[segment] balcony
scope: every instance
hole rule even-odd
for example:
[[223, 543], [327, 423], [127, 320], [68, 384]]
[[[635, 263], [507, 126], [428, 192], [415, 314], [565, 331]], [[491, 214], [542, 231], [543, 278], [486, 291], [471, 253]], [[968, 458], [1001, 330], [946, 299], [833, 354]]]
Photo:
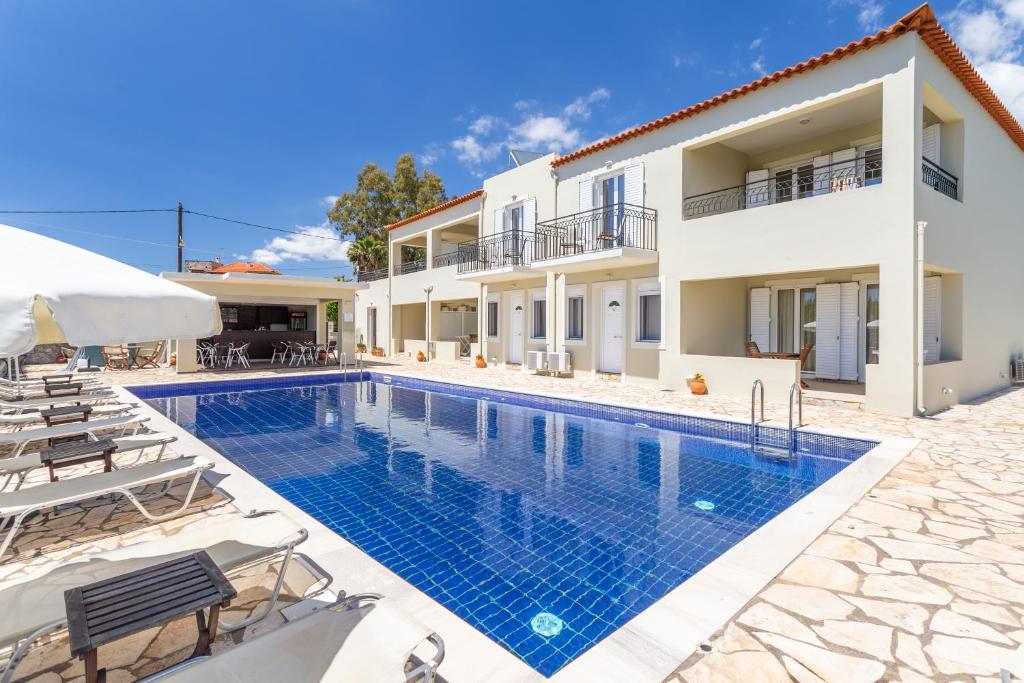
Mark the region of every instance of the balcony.
[[949, 197], [955, 200], [958, 199], [958, 178], [931, 161], [927, 157], [922, 157], [922, 180], [924, 184]]
[[534, 256], [536, 239], [534, 234], [517, 231], [506, 231], [460, 243], [457, 255], [458, 272], [457, 279], [478, 282], [497, 282], [513, 279], [531, 271], [530, 266]]
[[388, 269], [386, 268], [369, 271], [361, 271], [356, 273], [356, 278], [357, 282], [370, 282], [385, 279], [388, 277]]
[[442, 268], [457, 265], [459, 261], [459, 252], [456, 251], [435, 255], [432, 260], [432, 268]]
[[578, 272], [607, 267], [627, 267], [657, 262], [657, 210], [630, 204], [615, 204], [538, 223], [534, 248], [533, 265], [534, 270], [548, 270], [562, 272]]
[[683, 206], [683, 219], [690, 219], [781, 203], [823, 195], [849, 191], [883, 182], [881, 149], [873, 153], [843, 161], [836, 161], [826, 164], [810, 164], [758, 180], [731, 187], [686, 197]]
[[425, 258], [399, 263], [394, 265], [394, 276], [403, 275], [417, 272], [425, 270], [427, 266], [427, 262]]

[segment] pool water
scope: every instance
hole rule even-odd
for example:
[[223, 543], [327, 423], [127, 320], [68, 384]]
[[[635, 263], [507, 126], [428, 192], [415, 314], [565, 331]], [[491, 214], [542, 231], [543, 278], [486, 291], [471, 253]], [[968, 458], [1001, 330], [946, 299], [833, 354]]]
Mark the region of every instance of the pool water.
[[749, 445], [749, 426], [410, 380], [393, 380], [375, 375], [364, 381], [339, 382], [336, 378], [277, 380], [140, 387], [134, 392], [262, 482], [436, 600], [546, 676], [553, 674], [872, 447], [873, 443], [805, 434], [793, 459], [754, 454]]

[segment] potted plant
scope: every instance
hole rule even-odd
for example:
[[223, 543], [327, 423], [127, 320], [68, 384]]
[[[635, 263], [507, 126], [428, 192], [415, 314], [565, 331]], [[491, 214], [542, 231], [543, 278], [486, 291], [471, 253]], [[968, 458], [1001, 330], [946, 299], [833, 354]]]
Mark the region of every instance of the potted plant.
[[425, 362], [426, 361], [426, 357], [423, 351], [418, 351], [416, 355], [416, 357], [417, 361], [421, 362]]
[[379, 346], [374, 346], [371, 351], [371, 355], [375, 357], [384, 357], [384, 349]]
[[687, 378], [689, 387], [693, 395], [703, 395], [707, 393], [706, 383], [703, 375], [699, 371], [691, 377]]
[[364, 342], [361, 342], [357, 343], [356, 348], [357, 353], [365, 353], [367, 350], [367, 346]]
[[487, 368], [487, 362], [482, 354], [478, 354], [475, 358], [475, 364], [477, 368]]
[[169, 363], [170, 366], [176, 366], [176, 353], [172, 353], [170, 356]]

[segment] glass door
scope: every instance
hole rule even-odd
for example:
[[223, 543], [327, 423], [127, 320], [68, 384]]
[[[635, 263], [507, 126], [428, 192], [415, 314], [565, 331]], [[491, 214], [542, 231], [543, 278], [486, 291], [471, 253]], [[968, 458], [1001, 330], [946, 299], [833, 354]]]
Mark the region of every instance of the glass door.
[[779, 289], [777, 293], [776, 330], [776, 347], [774, 351], [782, 353], [793, 353], [796, 345], [796, 324], [797, 316], [794, 315], [796, 311], [796, 289]]
[[864, 285], [864, 318], [865, 322], [864, 337], [865, 342], [864, 353], [864, 364], [877, 364], [879, 352], [879, 315], [880, 289], [878, 283]]
[[[800, 347], [795, 352], [799, 353], [802, 348], [808, 344], [816, 344], [816, 287], [800, 289], [800, 312], [799, 316], [800, 332]], [[813, 347], [802, 369], [809, 372], [815, 372], [815, 351]]]
[[621, 246], [622, 242], [621, 229], [623, 221], [624, 207], [624, 173], [604, 179], [599, 186], [599, 204], [602, 209], [599, 227], [600, 232], [597, 236], [598, 246], [602, 248]]

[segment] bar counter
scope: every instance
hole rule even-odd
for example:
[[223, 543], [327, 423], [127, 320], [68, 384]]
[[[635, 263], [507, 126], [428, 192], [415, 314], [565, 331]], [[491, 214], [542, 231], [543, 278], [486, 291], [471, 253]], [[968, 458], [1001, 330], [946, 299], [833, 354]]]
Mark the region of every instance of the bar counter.
[[226, 330], [219, 334], [208, 339], [214, 343], [231, 343], [238, 345], [250, 342], [248, 353], [250, 359], [270, 359], [273, 352], [273, 342], [314, 342], [316, 338], [315, 331], [268, 331], [246, 330]]

